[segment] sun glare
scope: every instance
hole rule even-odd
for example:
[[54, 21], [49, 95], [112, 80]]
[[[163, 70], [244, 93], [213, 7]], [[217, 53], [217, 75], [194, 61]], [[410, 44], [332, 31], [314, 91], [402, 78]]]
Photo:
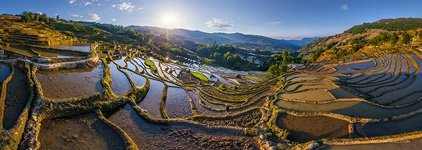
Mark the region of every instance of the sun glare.
[[177, 20], [177, 16], [175, 14], [167, 13], [165, 15], [164, 13], [161, 17], [161, 22], [162, 26], [169, 28], [173, 28], [176, 27]]

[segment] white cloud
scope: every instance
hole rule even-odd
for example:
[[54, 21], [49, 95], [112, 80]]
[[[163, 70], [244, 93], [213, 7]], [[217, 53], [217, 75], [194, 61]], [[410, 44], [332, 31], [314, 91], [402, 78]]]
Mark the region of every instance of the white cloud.
[[135, 8], [135, 5], [131, 4], [133, 3], [128, 2], [122, 2], [124, 3], [117, 4], [113, 4], [112, 7], [117, 8], [120, 10], [130, 12], [128, 13], [132, 13]]
[[86, 16], [79, 15], [75, 14], [71, 14], [71, 18], [75, 20], [91, 21], [98, 21], [102, 18], [100, 16], [94, 13], [90, 14], [89, 14]]
[[117, 20], [113, 18], [112, 21], [115, 22]]
[[84, 5], [85, 6], [91, 5], [93, 3], [91, 2], [85, 2]]
[[209, 21], [206, 23], [208, 27], [214, 29], [212, 30], [223, 31], [230, 30], [233, 25], [229, 22], [221, 19], [215, 18], [213, 18], [213, 19]]
[[68, 3], [70, 4], [74, 4], [77, 0], [69, 0]]
[[349, 9], [348, 4], [343, 4], [339, 7], [343, 10], [348, 10]]
[[278, 25], [282, 23], [282, 21], [273, 21], [275, 22], [270, 22], [267, 24], [272, 25]]
[[93, 13], [94, 14], [88, 14], [88, 16], [86, 18], [87, 20], [92, 21], [97, 21], [101, 19], [97, 14]]
[[77, 20], [82, 20], [84, 17], [80, 15], [75, 14], [71, 14], [71, 18]]

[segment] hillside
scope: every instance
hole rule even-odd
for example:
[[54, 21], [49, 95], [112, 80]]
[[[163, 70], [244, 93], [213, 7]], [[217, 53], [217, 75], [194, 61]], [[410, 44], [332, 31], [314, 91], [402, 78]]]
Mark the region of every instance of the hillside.
[[359, 25], [353, 27], [340, 34], [320, 39], [302, 48], [301, 51], [304, 54], [305, 58], [311, 62], [342, 62], [342, 61], [358, 59], [366, 57], [376, 57], [380, 54], [389, 54], [411, 50], [420, 49], [422, 41], [422, 18], [400, 18], [396, 19], [385, 19], [370, 23], [366, 23]]
[[0, 43], [4, 44], [9, 43], [13, 45], [19, 44], [24, 45], [35, 45], [48, 46], [63, 45], [67, 45], [71, 44], [76, 41], [76, 39], [63, 33], [56, 30], [50, 28], [46, 23], [40, 22], [29, 22], [25, 23], [21, 21], [20, 17], [16, 16], [8, 15], [2, 15], [0, 18]]
[[302, 46], [311, 42], [312, 40], [307, 39], [301, 40], [283, 40], [275, 39], [263, 36], [255, 35], [248, 35], [240, 33], [235, 33], [231, 34], [225, 33], [208, 33], [200, 31], [194, 31], [183, 29], [167, 29], [155, 27], [128, 26], [128, 28], [132, 29], [139, 32], [146, 34], [159, 35], [165, 34], [168, 39], [172, 42], [177, 43], [181, 41], [191, 41], [196, 44], [208, 44], [216, 42], [216, 44], [222, 45], [223, 44], [230, 44], [249, 49], [259, 49], [282, 50], [280, 49], [297, 50]]

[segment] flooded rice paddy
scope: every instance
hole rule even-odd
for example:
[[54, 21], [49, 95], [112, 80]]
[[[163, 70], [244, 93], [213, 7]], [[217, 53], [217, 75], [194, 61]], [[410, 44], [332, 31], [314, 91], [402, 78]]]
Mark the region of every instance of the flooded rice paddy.
[[7, 64], [0, 63], [0, 81], [2, 82], [10, 75], [11, 71], [11, 70]]
[[7, 85], [6, 95], [5, 100], [4, 114], [3, 123], [3, 127], [6, 129], [11, 129], [17, 122], [17, 121], [23, 110], [27, 105], [29, 100], [30, 100], [31, 92], [29, 86], [31, 85], [29, 85], [25, 71], [17, 66], [15, 66], [13, 75], [12, 79]]
[[116, 64], [112, 63], [111, 63], [107, 66], [109, 66], [111, 79], [111, 87], [114, 93], [118, 95], [121, 95], [129, 91], [132, 87], [132, 86], [126, 75], [121, 71], [118, 69]]
[[169, 118], [183, 118], [192, 115], [191, 105], [190, 105], [189, 101], [189, 97], [185, 90], [181, 88], [168, 88], [167, 93], [167, 97], [165, 102], [165, 106], [167, 114]]
[[347, 137], [349, 134], [348, 125], [349, 127], [349, 122], [329, 117], [322, 116], [302, 117], [286, 114], [279, 114], [277, 121], [277, 126], [284, 129], [287, 129], [290, 133], [287, 138], [291, 140], [302, 142], [306, 142], [312, 140], [320, 139], [325, 138], [334, 138]]
[[163, 95], [163, 91], [165, 87], [163, 83], [159, 81], [155, 80], [151, 80], [151, 83], [150, 88], [147, 94], [141, 101], [138, 105], [143, 109], [147, 111], [148, 114], [156, 118], [162, 118], [162, 114], [160, 109], [161, 99]]
[[37, 71], [36, 76], [38, 80], [41, 85], [43, 95], [48, 98], [58, 99], [62, 99], [80, 97], [84, 97], [91, 96], [97, 93], [102, 92], [103, 88], [101, 81], [104, 75], [103, 70], [104, 66], [100, 63], [97, 67], [90, 69], [76, 69], [72, 70], [50, 71]]
[[[284, 81], [286, 85], [278, 95], [279, 99], [275, 101], [275, 105], [279, 108], [297, 112], [306, 112], [310, 114], [319, 113], [324, 113], [328, 115], [343, 115], [346, 120], [350, 117], [360, 119], [354, 127], [358, 136], [370, 138], [375, 137], [388, 140], [388, 136], [409, 133], [416, 133], [422, 130], [417, 122], [421, 122], [420, 112], [422, 98], [420, 92], [422, 92], [421, 68], [422, 60], [421, 53], [417, 51], [413, 51], [405, 54], [396, 54], [388, 56], [384, 56], [370, 60], [359, 61], [343, 65], [338, 65], [334, 67], [336, 71], [324, 72], [320, 70], [325, 70], [322, 66], [318, 66], [313, 69], [298, 73], [294, 73], [286, 77]], [[335, 128], [335, 123], [331, 123], [327, 120], [323, 123], [310, 123], [314, 127], [304, 127], [301, 130], [299, 124], [293, 125], [294, 120], [298, 122], [298, 117], [289, 120], [289, 116], [285, 117], [280, 117], [279, 122], [286, 122], [279, 125], [284, 129], [290, 130], [289, 138], [301, 141], [306, 141], [310, 140], [321, 139], [322, 137], [313, 136], [305, 132], [316, 132], [319, 124], [324, 127], [329, 126], [330, 129], [320, 129], [320, 131], [329, 131]], [[403, 143], [399, 143], [395, 147], [394, 144], [383, 143], [374, 145], [367, 144], [363, 145], [341, 146], [335, 146], [329, 145], [322, 149], [354, 149], [375, 147], [375, 145], [388, 149], [392, 147], [414, 148], [417, 143], [407, 145]], [[337, 137], [347, 138], [347, 133]], [[366, 119], [376, 119], [367, 123]], [[408, 139], [411, 141], [421, 141], [417, 139]], [[289, 126], [288, 121], [293, 122]], [[343, 123], [343, 127], [348, 127]]]
[[[20, 141], [17, 147], [24, 149], [39, 147], [43, 149], [260, 149], [281, 148], [290, 149], [298, 144], [319, 141], [322, 148], [335, 149], [373, 147], [369, 144], [346, 146], [332, 146], [326, 141], [343, 139], [352, 140], [379, 138], [388, 138], [402, 134], [415, 134], [421, 131], [420, 125], [421, 119], [420, 109], [422, 105], [421, 91], [422, 79], [421, 73], [422, 55], [418, 52], [387, 56], [339, 65], [316, 65], [297, 71], [292, 71], [281, 78], [265, 78], [262, 72], [240, 72], [214, 67], [194, 65], [186, 66], [172, 62], [149, 58], [140, 52], [121, 50], [102, 56], [97, 65], [82, 69], [58, 69], [54, 71], [38, 70], [37, 65], [24, 61], [0, 63], [0, 80], [2, 84], [2, 114], [0, 120], [5, 133], [16, 133], [16, 137], [1, 137]], [[201, 73], [211, 81], [201, 81], [192, 76], [191, 71]], [[152, 61], [151, 66], [146, 65], [145, 57]], [[389, 143], [377, 143], [383, 147], [390, 147]], [[413, 144], [398, 147], [413, 148]], [[217, 88], [221, 84], [225, 84], [227, 88]], [[417, 143], [420, 139], [410, 139]], [[156, 73], [150, 70], [155, 67]]]

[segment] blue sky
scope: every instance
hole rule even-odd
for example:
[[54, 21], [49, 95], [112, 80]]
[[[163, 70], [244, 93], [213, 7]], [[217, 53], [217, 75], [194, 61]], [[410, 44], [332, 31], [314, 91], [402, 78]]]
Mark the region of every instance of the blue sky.
[[211, 32], [229, 32], [227, 33], [239, 32], [249, 34], [256, 34], [280, 38], [296, 38], [331, 35], [342, 32], [354, 25], [378, 20], [384, 18], [411, 17], [422, 17], [422, 0], [386, 0], [0, 0], [0, 13], [18, 14], [25, 11], [41, 12], [53, 17], [57, 14], [66, 19], [92, 21], [122, 25], [126, 26], [130, 25], [153, 26], [172, 28], [181, 28]]

